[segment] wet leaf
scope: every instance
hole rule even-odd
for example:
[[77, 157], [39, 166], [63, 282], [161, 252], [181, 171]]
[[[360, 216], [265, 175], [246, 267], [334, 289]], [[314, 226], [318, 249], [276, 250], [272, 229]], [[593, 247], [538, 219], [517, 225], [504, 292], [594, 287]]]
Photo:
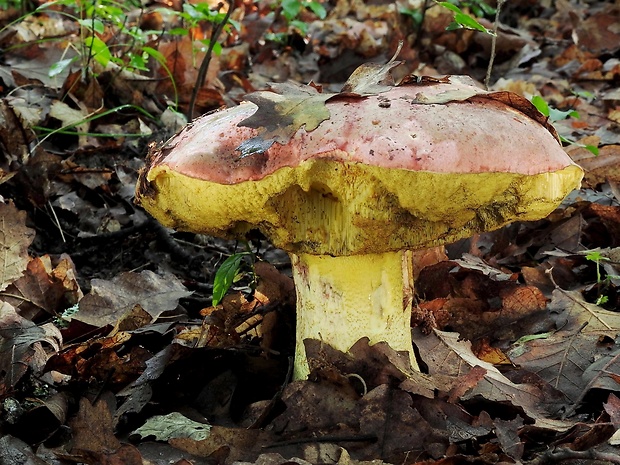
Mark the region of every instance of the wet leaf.
[[256, 104], [259, 108], [254, 114], [241, 122], [240, 126], [258, 129], [259, 135], [245, 142], [238, 148], [242, 157], [263, 152], [275, 143], [286, 144], [297, 131], [303, 127], [306, 132], [310, 132], [331, 116], [325, 102], [335, 94], [321, 94], [313, 87], [290, 83], [271, 83], [271, 91], [262, 91], [247, 95], [246, 99]]

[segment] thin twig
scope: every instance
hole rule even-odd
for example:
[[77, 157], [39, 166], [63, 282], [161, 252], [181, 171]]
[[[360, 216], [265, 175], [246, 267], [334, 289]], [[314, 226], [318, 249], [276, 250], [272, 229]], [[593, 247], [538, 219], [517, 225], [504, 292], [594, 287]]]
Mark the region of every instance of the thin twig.
[[50, 201], [48, 199], [48, 205], [51, 211], [56, 225], [60, 233], [61, 238], [64, 244], [67, 242], [62, 228], [60, 224], [59, 219]]
[[498, 0], [497, 2], [496, 13], [493, 28], [493, 33], [491, 41], [491, 49], [488, 67], [485, 79], [485, 87], [487, 91], [489, 88], [494, 61], [496, 53], [497, 32], [499, 25], [499, 19], [501, 8], [506, 0]]
[[234, 0], [226, 0], [228, 4], [228, 9], [222, 21], [215, 26], [212, 30], [209, 46], [201, 64], [197, 77], [196, 84], [193, 89], [187, 115], [187, 121], [192, 121], [193, 117], [194, 109], [198, 94], [199, 91], [204, 84], [207, 72], [212, 56], [214, 46], [218, 39], [222, 31], [228, 22], [231, 14], [234, 8]]

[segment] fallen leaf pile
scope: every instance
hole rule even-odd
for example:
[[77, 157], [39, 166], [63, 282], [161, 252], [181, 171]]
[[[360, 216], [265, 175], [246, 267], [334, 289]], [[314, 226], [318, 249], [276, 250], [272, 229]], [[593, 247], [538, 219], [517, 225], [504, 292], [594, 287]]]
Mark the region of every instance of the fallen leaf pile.
[[[180, 15], [198, 4], [175, 0], [127, 10], [122, 24], [104, 18], [90, 41], [105, 44], [112, 54], [109, 61], [84, 53], [84, 32], [96, 24], [80, 24], [68, 3], [23, 2], [39, 9], [26, 15], [10, 1], [0, 19], [0, 464], [312, 464], [463, 464], [620, 463], [620, 118], [619, 6], [611, 2], [510, 0], [501, 11], [490, 90], [497, 99], [510, 90], [529, 100], [539, 96], [546, 105], [545, 124], [552, 124], [564, 141], [566, 150], [586, 171], [584, 186], [547, 219], [534, 223], [518, 223], [415, 256], [416, 296], [412, 318], [416, 353], [422, 372], [411, 372], [405, 359], [382, 343], [371, 346], [363, 338], [345, 355], [318, 341], [306, 341], [312, 372], [309, 380], [289, 382], [294, 340], [294, 292], [285, 255], [254, 236], [232, 289], [217, 307], [211, 301], [215, 269], [233, 252], [246, 250], [239, 244], [164, 229], [133, 203], [134, 186], [149, 143], [162, 141], [185, 124], [199, 70], [215, 23]], [[286, 139], [302, 125], [308, 130], [330, 116], [324, 104], [330, 98], [358, 98], [383, 91], [381, 86], [362, 88], [363, 76], [347, 77], [363, 62], [379, 81], [387, 76], [465, 74], [483, 82], [492, 46], [492, 36], [464, 29], [447, 30], [454, 13], [433, 3], [421, 14], [421, 1], [371, 2], [337, 0], [320, 3], [327, 13], [323, 18], [310, 8], [301, 7], [295, 23], [286, 19], [283, 2], [235, 2], [207, 7], [221, 15], [229, 6], [232, 25], [219, 38], [221, 51], [212, 55], [204, 85], [198, 86], [193, 116], [242, 101], [248, 92], [262, 110], [243, 123], [263, 131], [241, 151], [248, 157]], [[139, 41], [146, 65], [130, 60]], [[398, 67], [390, 60], [402, 41]], [[479, 19], [486, 28], [494, 29], [493, 17]], [[282, 92], [298, 96], [282, 102]]]

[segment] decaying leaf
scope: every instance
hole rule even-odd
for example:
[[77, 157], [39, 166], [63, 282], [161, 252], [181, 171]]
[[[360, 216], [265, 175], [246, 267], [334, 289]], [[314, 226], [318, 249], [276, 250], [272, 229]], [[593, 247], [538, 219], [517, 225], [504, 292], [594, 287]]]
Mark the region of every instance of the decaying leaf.
[[387, 64], [365, 64], [356, 69], [344, 85], [340, 93], [322, 93], [313, 85], [302, 85], [292, 82], [270, 84], [271, 91], [262, 91], [248, 94], [245, 99], [258, 105], [258, 110], [251, 116], [242, 121], [239, 125], [259, 130], [259, 135], [244, 142], [238, 147], [241, 158], [266, 151], [273, 143], [286, 144], [297, 131], [303, 127], [307, 133], [313, 130], [324, 121], [330, 119], [330, 113], [325, 103], [329, 100], [337, 97], [358, 98], [383, 92], [395, 85], [390, 70], [401, 63], [394, 61], [398, 51]]
[[138, 304], [155, 319], [162, 313], [176, 308], [179, 299], [192, 295], [174, 275], [160, 276], [150, 271], [144, 271], [138, 274], [129, 272], [119, 274], [110, 281], [95, 279], [91, 281], [92, 287], [91, 293], [85, 296], [80, 302], [79, 311], [74, 318], [85, 323], [98, 327], [114, 324], [127, 313], [131, 312], [135, 305]]
[[4, 251], [0, 256], [0, 291], [5, 290], [9, 284], [22, 275], [26, 268], [29, 260], [28, 255], [28, 248], [33, 240], [35, 235], [35, 231], [25, 226], [26, 216], [26, 212], [20, 211], [11, 203], [0, 203], [0, 248]]
[[459, 333], [451, 333], [435, 330], [433, 335], [414, 338], [414, 342], [420, 349], [422, 358], [429, 368], [430, 375], [437, 380], [444, 379], [446, 389], [458, 388], [461, 383], [461, 377], [473, 369], [480, 371], [480, 375], [469, 391], [459, 396], [463, 400], [472, 398], [479, 395], [488, 400], [503, 402], [508, 402], [523, 409], [535, 422], [537, 426], [549, 428], [558, 431], [564, 431], [572, 426], [573, 422], [550, 418], [554, 411], [557, 413], [563, 404], [552, 399], [547, 399], [541, 389], [531, 384], [517, 384], [511, 381], [492, 365], [477, 358], [472, 351], [470, 342], [459, 340]]
[[83, 295], [77, 280], [75, 267], [69, 256], [65, 255], [58, 261], [52, 262], [52, 258], [48, 255], [33, 258], [29, 261], [23, 276], [12, 283], [6, 290], [5, 301], [13, 305], [23, 317], [36, 321], [43, 317], [47, 318], [51, 315], [56, 316], [79, 301]]
[[73, 440], [72, 455], [80, 457], [85, 463], [99, 463], [113, 465], [117, 464], [134, 465], [141, 465], [143, 462], [137, 449], [131, 445], [122, 443], [114, 436], [114, 426], [109, 404], [103, 399], [99, 400], [93, 404], [85, 397], [80, 400], [78, 415], [70, 423], [72, 430]]
[[250, 94], [245, 99], [257, 104], [258, 109], [253, 115], [243, 121], [240, 125], [260, 130], [260, 135], [246, 141], [238, 147], [241, 158], [250, 155], [264, 152], [275, 142], [285, 144], [302, 126], [307, 131], [312, 131], [322, 122], [329, 119], [330, 114], [325, 105], [326, 101], [335, 95], [319, 93], [314, 87], [291, 83], [273, 83], [270, 91], [263, 91]]
[[207, 424], [196, 422], [177, 412], [173, 412], [167, 415], [159, 415], [152, 417], [143, 425], [132, 433], [143, 439], [151, 436], [160, 441], [166, 441], [173, 438], [185, 438], [198, 441], [206, 439], [208, 437], [211, 426]]
[[50, 323], [38, 327], [32, 322], [20, 316], [12, 306], [5, 302], [0, 302], [0, 397], [7, 395], [30, 369], [36, 374], [40, 374], [47, 360], [48, 356], [46, 349], [50, 347], [55, 352], [59, 351], [62, 341], [62, 337], [59, 330]]

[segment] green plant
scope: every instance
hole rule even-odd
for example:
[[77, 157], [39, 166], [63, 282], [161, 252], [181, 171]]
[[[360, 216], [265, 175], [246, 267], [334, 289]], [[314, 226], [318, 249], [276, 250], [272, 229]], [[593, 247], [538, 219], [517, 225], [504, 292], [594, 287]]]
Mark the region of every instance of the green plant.
[[[551, 106], [540, 96], [534, 95], [531, 99], [532, 104], [545, 116], [548, 118], [551, 124], [571, 117], [578, 119], [580, 118], [579, 113], [573, 109], [563, 111]], [[598, 147], [591, 145], [580, 144], [572, 140], [562, 136], [560, 136], [561, 141], [568, 144], [584, 148], [595, 155], [599, 154]]]
[[254, 254], [249, 251], [232, 254], [220, 265], [215, 274], [213, 287], [212, 306], [218, 305], [234, 283], [240, 281], [244, 276], [242, 270], [244, 263], [244, 258], [249, 258], [251, 269], [251, 281], [253, 286], [256, 278], [254, 274], [253, 265], [255, 258]]
[[299, 14], [305, 9], [312, 11], [319, 19], [323, 19], [327, 16], [327, 11], [322, 3], [316, 0], [282, 0], [280, 5], [282, 13], [289, 25], [294, 27], [299, 30], [302, 35], [307, 35], [308, 24], [298, 19]]
[[468, 7], [476, 16], [481, 17], [487, 14], [495, 14], [496, 10], [492, 8], [482, 0], [460, 1], [447, 1], [441, 2], [434, 0], [437, 4], [453, 12], [454, 14], [454, 20], [447, 28], [447, 30], [466, 29], [474, 30], [495, 36], [495, 32], [492, 31], [483, 26], [477, 19], [462, 11], [461, 7]]
[[[233, 28], [240, 31], [240, 24], [236, 21], [227, 18], [227, 14], [218, 10], [213, 10], [211, 6], [207, 3], [197, 3], [197, 4], [183, 3], [183, 11], [174, 11], [173, 13], [183, 21], [184, 27], [171, 28], [168, 32], [173, 35], [185, 36], [192, 35], [192, 31], [198, 27], [201, 22], [207, 22], [216, 25], [224, 23], [223, 30], [228, 33]], [[217, 55], [221, 54], [222, 46], [218, 41], [213, 41], [212, 50]], [[197, 40], [206, 47], [210, 47], [212, 42], [211, 38], [199, 39]]]
[[620, 276], [606, 273], [604, 279], [601, 272], [602, 262], [610, 262], [609, 258], [605, 256], [599, 251], [593, 250], [586, 255], [586, 259], [595, 263], [596, 267], [596, 283], [599, 288], [599, 294], [596, 301], [596, 305], [603, 305], [609, 301], [609, 297], [602, 292], [609, 287], [612, 279], [620, 279]]

